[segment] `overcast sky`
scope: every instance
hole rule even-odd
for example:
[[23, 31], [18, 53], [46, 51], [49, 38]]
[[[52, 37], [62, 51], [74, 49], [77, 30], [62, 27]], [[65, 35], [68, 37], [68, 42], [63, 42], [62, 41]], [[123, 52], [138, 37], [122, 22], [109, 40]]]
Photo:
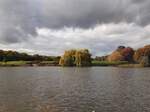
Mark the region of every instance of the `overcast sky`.
[[10, 50], [15, 50], [28, 53], [35, 54], [37, 53], [45, 55], [61, 55], [64, 50], [72, 48], [87, 48], [95, 55], [104, 55], [109, 53], [113, 50], [120, 45], [130, 46], [136, 48], [143, 46], [150, 43], [150, 0], [0, 0], [0, 49]]

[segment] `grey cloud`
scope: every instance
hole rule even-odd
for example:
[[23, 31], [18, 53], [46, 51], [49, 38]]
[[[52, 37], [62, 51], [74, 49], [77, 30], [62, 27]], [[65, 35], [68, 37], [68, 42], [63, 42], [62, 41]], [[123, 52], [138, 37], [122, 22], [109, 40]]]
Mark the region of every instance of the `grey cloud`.
[[[27, 0], [0, 0], [0, 36], [1, 34], [0, 38], [3, 43], [3, 41], [10, 44], [13, 43], [15, 43], [27, 40], [28, 36], [28, 34], [32, 35], [36, 35], [35, 28], [36, 28], [38, 24], [35, 11], [34, 12], [34, 7], [32, 7], [32, 3], [28, 3], [30, 2]], [[16, 27], [19, 27], [19, 29], [16, 29]]]
[[[75, 48], [87, 48], [91, 51], [94, 56], [97, 55], [106, 55], [113, 51], [115, 49], [120, 45], [130, 46], [134, 48], [142, 47], [143, 46], [150, 43], [150, 37], [149, 39], [150, 30], [149, 32], [150, 25], [149, 25], [145, 27], [139, 26], [135, 24], [121, 23], [117, 24], [108, 24], [98, 25], [93, 28], [89, 29], [74, 28], [65, 28], [58, 30], [46, 28], [39, 28], [35, 30], [37, 34], [36, 38], [32, 38], [31, 36], [30, 41], [27, 42], [25, 41], [21, 43], [20, 42], [12, 45], [13, 44], [4, 45], [0, 44], [0, 47], [4, 49], [9, 49], [28, 52], [33, 54], [37, 53], [49, 55], [61, 55], [64, 51], [65, 50]], [[122, 32], [122, 29], [125, 29], [125, 32]]]
[[[88, 28], [98, 23], [109, 23], [111, 22], [118, 23], [122, 21], [129, 22], [134, 22], [138, 24], [145, 25], [149, 24], [148, 18], [149, 20], [149, 16], [147, 17], [149, 9], [150, 4], [149, 0], [123, 0], [54, 0], [49, 1], [47, 0], [43, 0], [41, 4], [42, 4], [41, 7], [43, 7], [41, 11], [42, 18], [41, 19], [41, 23], [46, 26], [52, 28], [58, 28], [66, 26], [71, 27], [69, 26], [77, 27]], [[141, 19], [139, 20], [136, 19]]]
[[[1, 0], [0, 3], [1, 8], [0, 8], [4, 13], [4, 17], [8, 18], [12, 21], [10, 24], [14, 23], [15, 25], [18, 24], [26, 31], [30, 33], [35, 33], [35, 27], [61, 28], [65, 26], [72, 27], [77, 27], [88, 28], [93, 26], [98, 23], [107, 23], [112, 22], [117, 23], [122, 21], [131, 22], [137, 22], [138, 25], [139, 21], [142, 25], [147, 25], [149, 22], [149, 9], [150, 4], [149, 0], [31, 0]], [[135, 21], [139, 16], [140, 20]]]
[[[52, 49], [56, 50], [58, 52], [62, 52], [62, 48], [65, 49], [69, 48], [70, 46], [79, 47], [86, 47], [92, 50], [95, 55], [99, 48], [104, 48], [104, 46], [109, 45], [107, 48], [100, 50], [104, 53], [110, 52], [110, 49], [114, 48], [120, 44], [129, 44], [128, 40], [122, 38], [142, 38], [140, 39], [147, 38], [148, 41], [149, 39], [148, 37], [149, 31], [141, 30], [150, 24], [150, 12], [149, 14], [150, 6], [150, 0], [0, 0], [0, 44], [18, 44], [23, 45], [23, 48], [30, 49], [34, 50], [36, 53], [39, 49], [39, 52], [45, 52], [45, 50]], [[98, 26], [95, 25], [106, 25], [106, 31], [101, 30], [99, 31], [104, 33], [103, 35], [99, 35], [99, 32], [97, 32], [93, 35], [88, 34], [86, 35], [80, 35], [80, 32], [73, 32], [71, 36], [75, 38], [73, 43], [71, 37], [67, 40], [62, 37], [69, 35], [69, 34], [60, 33], [63, 35], [55, 35], [60, 31], [64, 30], [64, 27], [78, 29], [91, 30]], [[36, 30], [38, 28], [40, 29], [45, 28], [54, 32], [49, 35], [44, 37], [39, 35]], [[105, 38], [113, 36], [112, 37], [110, 42]], [[126, 23], [126, 26], [121, 26], [120, 23]], [[58, 54], [54, 52], [56, 51], [51, 51], [52, 54]], [[113, 22], [113, 27], [109, 26]], [[134, 22], [134, 26], [130, 25]], [[116, 29], [116, 25], [119, 25]], [[95, 32], [94, 30], [90, 32]], [[46, 41], [50, 41], [49, 43]], [[48, 44], [47, 46], [44, 44]], [[101, 39], [98, 38], [101, 37]]]
[[[86, 48], [90, 49], [90, 50], [94, 56], [97, 55], [101, 55], [108, 54], [118, 47], [120, 45], [130, 46], [134, 48], [136, 48], [144, 46], [145, 44], [149, 44], [150, 40], [149, 36], [148, 38], [150, 32], [149, 29], [150, 25], [146, 27], [139, 26], [135, 24], [121, 23], [119, 24], [109, 24], [99, 25], [95, 27], [92, 29], [82, 29], [78, 28], [74, 29], [70, 29], [70, 28], [58, 30], [59, 31], [48, 29], [38, 29], [37, 32], [38, 36], [36, 40], [32, 45], [27, 45], [31, 47], [36, 50], [34, 51], [40, 50], [38, 51], [43, 51], [43, 54], [48, 54], [59, 55], [67, 49], [76, 48]], [[122, 29], [125, 29], [125, 32], [122, 32]], [[108, 30], [108, 29], [112, 29], [113, 30]], [[147, 38], [145, 39], [142, 38]]]

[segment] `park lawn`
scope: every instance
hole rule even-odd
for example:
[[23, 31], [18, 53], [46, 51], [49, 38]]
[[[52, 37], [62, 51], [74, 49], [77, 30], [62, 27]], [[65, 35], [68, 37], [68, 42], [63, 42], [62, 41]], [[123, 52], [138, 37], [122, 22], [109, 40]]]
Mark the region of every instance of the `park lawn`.
[[114, 62], [102, 61], [92, 61], [92, 66], [116, 66], [125, 64], [129, 64], [128, 63], [127, 61], [118, 61]]
[[12, 61], [2, 62], [1, 60], [0, 65], [1, 66], [11, 66], [9, 67], [14, 66], [35, 66], [33, 65], [40, 66], [54, 66], [58, 65], [58, 62], [54, 61]]
[[54, 64], [59, 62], [53, 61], [42, 61], [39, 63], [44, 64]]
[[0, 66], [22, 66], [26, 65], [31, 61], [9, 61], [5, 62], [0, 62]]

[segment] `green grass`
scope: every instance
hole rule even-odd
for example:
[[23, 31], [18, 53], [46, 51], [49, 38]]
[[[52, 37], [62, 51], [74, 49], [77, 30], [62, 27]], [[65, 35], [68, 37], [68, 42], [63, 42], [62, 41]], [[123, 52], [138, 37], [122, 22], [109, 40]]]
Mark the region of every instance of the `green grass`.
[[122, 64], [124, 65], [120, 65], [117, 67], [130, 68], [141, 68], [145, 67], [140, 64]]
[[128, 62], [124, 61], [118, 61], [114, 62], [102, 61], [92, 61], [92, 66], [116, 66], [126, 64], [128, 64]]
[[21, 66], [26, 65], [30, 62], [28, 61], [8, 61], [6, 62], [0, 62], [0, 66]]
[[[127, 66], [128, 62], [124, 61], [113, 62], [103, 61], [92, 61], [92, 66], [116, 66], [123, 65]], [[0, 62], [0, 66], [30, 66], [30, 64], [34, 64], [34, 62], [30, 61], [9, 61], [5, 62]], [[58, 65], [58, 62], [54, 61], [44, 61], [36, 63], [40, 66], [45, 66], [50, 65], [48, 66], [52, 65], [50, 66], [57, 65]]]
[[43, 61], [39, 63], [43, 64], [54, 64], [58, 62], [55, 61]]
[[40, 62], [32, 61], [12, 61], [2, 62], [1, 60], [0, 65], [1, 66], [33, 66], [35, 64], [38, 66], [49, 66], [52, 65], [50, 66], [56, 65], [54, 66], [58, 65], [58, 62], [54, 61], [40, 61], [42, 62], [38, 61]]
[[57, 66], [58, 64], [58, 62], [56, 61], [42, 61], [37, 64], [40, 66]]

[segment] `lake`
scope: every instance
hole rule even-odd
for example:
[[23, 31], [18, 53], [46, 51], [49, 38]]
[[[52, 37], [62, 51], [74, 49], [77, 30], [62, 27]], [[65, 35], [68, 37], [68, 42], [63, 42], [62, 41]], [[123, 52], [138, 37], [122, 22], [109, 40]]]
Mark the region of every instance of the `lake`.
[[0, 112], [150, 112], [150, 68], [127, 68], [105, 67], [99, 67], [79, 68], [71, 67], [66, 68], [60, 67], [5, 67], [0, 69]]

